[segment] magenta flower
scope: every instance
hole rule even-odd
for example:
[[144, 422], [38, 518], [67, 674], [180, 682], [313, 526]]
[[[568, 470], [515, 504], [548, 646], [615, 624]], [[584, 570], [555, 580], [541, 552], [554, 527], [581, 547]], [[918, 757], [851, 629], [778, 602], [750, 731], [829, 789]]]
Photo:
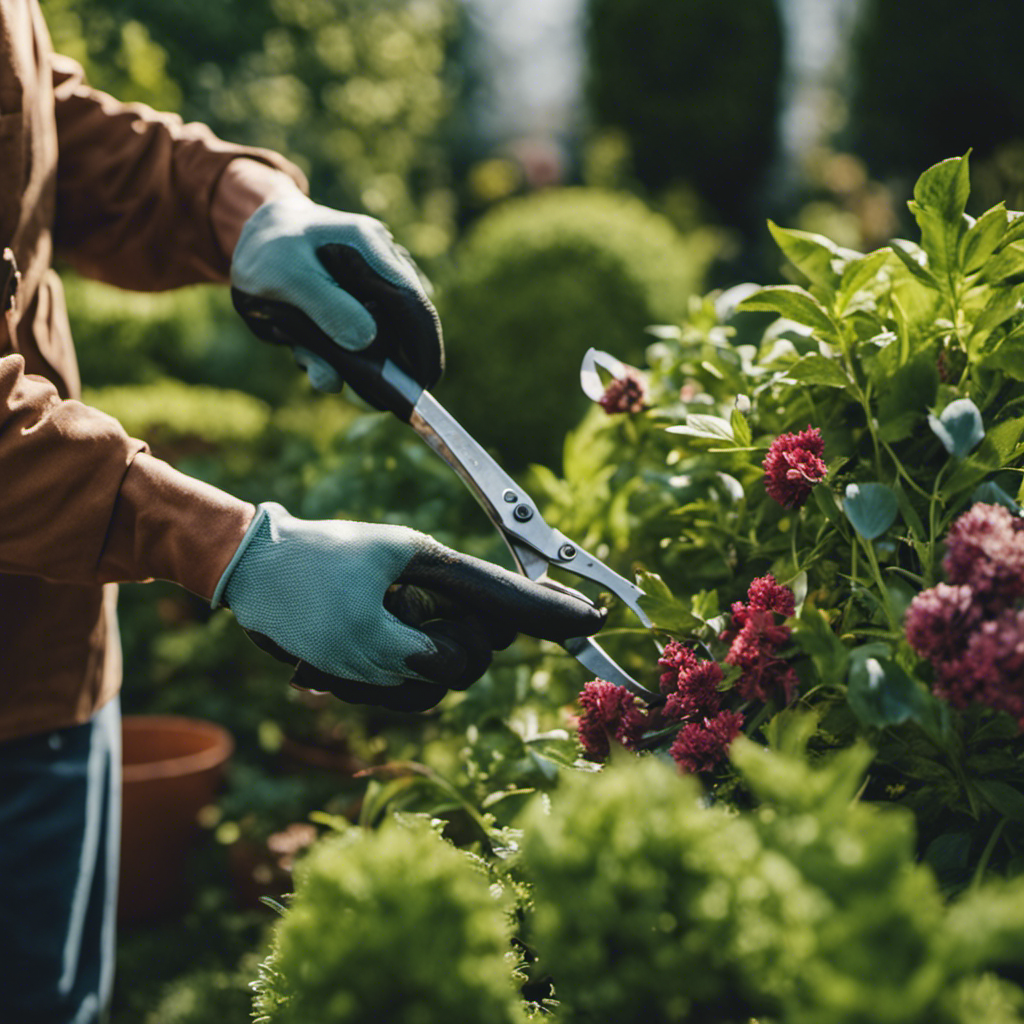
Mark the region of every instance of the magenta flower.
[[684, 673], [680, 674], [676, 691], [669, 694], [663, 709], [664, 717], [670, 721], [682, 721], [687, 719], [700, 718], [717, 713], [720, 707], [721, 697], [718, 687], [724, 676], [720, 665], [713, 661], [699, 661]]
[[1024, 595], [1024, 521], [1000, 505], [977, 503], [953, 523], [946, 537], [947, 552], [942, 564], [951, 583], [970, 585], [976, 599], [1001, 607]]
[[934, 692], [955, 707], [962, 708], [973, 702], [983, 703], [997, 710], [1007, 712], [1016, 719], [1020, 728], [1024, 731], [1024, 609], [1006, 609], [996, 617], [983, 622], [970, 634], [963, 657], [938, 667]]
[[786, 509], [798, 509], [806, 502], [814, 485], [826, 476], [827, 468], [822, 458], [825, 445], [819, 429], [808, 426], [803, 432], [780, 435], [773, 441], [763, 462], [767, 495]]
[[747, 603], [735, 602], [732, 606], [732, 623], [730, 628], [721, 634], [721, 639], [731, 644], [724, 661], [743, 670], [735, 688], [743, 698], [767, 700], [781, 691], [787, 703], [791, 702], [799, 681], [792, 667], [775, 655], [790, 640], [791, 628], [776, 621], [776, 615], [788, 617], [794, 613], [795, 599], [792, 591], [777, 582], [771, 574], [754, 580], [748, 589]]
[[647, 719], [641, 710], [636, 707], [634, 695], [622, 687], [603, 680], [594, 680], [585, 684], [579, 699], [582, 711], [577, 723], [579, 740], [588, 759], [599, 761], [605, 760], [610, 752], [610, 738], [614, 738], [629, 749], [635, 748], [647, 725]]
[[966, 584], [952, 585], [941, 583], [916, 595], [907, 610], [905, 621], [906, 637], [916, 653], [938, 666], [950, 661], [962, 654], [970, 631], [982, 618], [981, 608], [974, 600], [972, 588]]
[[634, 367], [623, 365], [621, 376], [615, 378], [608, 385], [599, 403], [606, 413], [639, 413], [646, 408], [648, 392], [648, 387], [645, 375]]
[[683, 725], [670, 749], [670, 754], [683, 772], [696, 773], [709, 771], [726, 759], [730, 745], [741, 732], [744, 720], [741, 714], [726, 709], [713, 717]]
[[660, 688], [662, 693], [667, 694], [673, 693], [678, 687], [680, 677], [695, 667], [699, 662], [692, 648], [672, 639], [666, 646], [658, 660], [658, 665], [667, 670], [660, 675]]

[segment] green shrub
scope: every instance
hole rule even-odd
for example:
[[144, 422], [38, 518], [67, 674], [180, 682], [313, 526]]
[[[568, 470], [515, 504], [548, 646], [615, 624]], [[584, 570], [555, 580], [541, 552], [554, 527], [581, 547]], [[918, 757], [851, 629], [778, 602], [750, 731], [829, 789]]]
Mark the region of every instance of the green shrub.
[[290, 908], [276, 928], [273, 954], [264, 965], [256, 985], [255, 1018], [268, 1024], [363, 1024], [372, 1020], [392, 1024], [433, 1024], [442, 1020], [467, 1024], [501, 1024], [523, 1020], [512, 978], [507, 911], [491, 892], [487, 876], [464, 855], [424, 828], [408, 829], [392, 821], [376, 833], [353, 830], [320, 843], [296, 868], [297, 890]]
[[733, 4], [702, 0], [589, 0], [588, 64], [591, 113], [596, 125], [620, 128], [630, 143], [635, 173], [642, 183], [655, 191], [685, 182], [730, 223], [750, 224], [752, 201], [774, 152], [783, 37], [774, 0], [751, 0]]
[[498, 448], [506, 462], [521, 465], [529, 461], [557, 462], [565, 432], [578, 421], [588, 403], [578, 387], [578, 369], [583, 355], [592, 344], [626, 358], [641, 356], [645, 326], [675, 319], [685, 310], [688, 297], [698, 288], [718, 243], [710, 232], [681, 237], [667, 220], [633, 197], [579, 188], [558, 190], [507, 202], [481, 218], [455, 253], [457, 269], [437, 295], [448, 351], [448, 372], [437, 393], [481, 442]]
[[1024, 944], [1024, 885], [1021, 880], [983, 886], [947, 910], [929, 869], [915, 864], [912, 819], [907, 812], [858, 803], [854, 798], [871, 753], [861, 746], [845, 751], [823, 767], [811, 768], [805, 759], [738, 741], [733, 757], [762, 804], [740, 813], [704, 804], [699, 786], [654, 758], [616, 764], [601, 774], [571, 774], [553, 798], [553, 811], [536, 802], [524, 818], [523, 864], [534, 885], [531, 936], [542, 968], [551, 972], [566, 1021], [745, 1021], [767, 1017], [788, 1024], [933, 1024], [984, 1020], [1021, 1021], [1022, 991], [982, 972], [1000, 964], [1017, 964]]
[[248, 987], [248, 978], [244, 972], [232, 972], [221, 970], [202, 969], [181, 976], [167, 986], [157, 1005], [145, 1018], [145, 1024], [225, 1024], [232, 1021], [244, 1022], [251, 1003], [251, 993]]

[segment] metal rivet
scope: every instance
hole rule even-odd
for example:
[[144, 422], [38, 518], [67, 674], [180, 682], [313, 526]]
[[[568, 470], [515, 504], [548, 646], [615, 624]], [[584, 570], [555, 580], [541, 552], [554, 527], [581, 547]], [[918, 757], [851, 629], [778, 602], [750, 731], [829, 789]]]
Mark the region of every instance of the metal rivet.
[[575, 546], [570, 543], [567, 543], [562, 545], [559, 551], [559, 556], [561, 560], [568, 561], [574, 559], [577, 553]]
[[512, 513], [517, 520], [523, 522], [527, 521], [533, 517], [533, 511], [531, 507], [525, 504], [518, 504]]
[[518, 496], [512, 489], [507, 489], [502, 493], [503, 500], [507, 503], [514, 503], [518, 500]]

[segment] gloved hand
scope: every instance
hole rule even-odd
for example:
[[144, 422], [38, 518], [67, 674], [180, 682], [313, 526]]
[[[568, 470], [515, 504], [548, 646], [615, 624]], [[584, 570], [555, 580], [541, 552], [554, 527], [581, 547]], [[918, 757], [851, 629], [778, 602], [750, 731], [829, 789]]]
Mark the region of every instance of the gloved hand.
[[258, 338], [291, 346], [315, 389], [339, 392], [343, 381], [332, 365], [334, 347], [356, 352], [366, 350], [376, 339], [386, 343], [386, 354], [421, 385], [429, 389], [441, 378], [444, 360], [440, 321], [408, 254], [396, 246], [386, 226], [372, 217], [341, 212], [317, 204], [297, 192], [261, 205], [246, 222], [234, 250], [231, 271], [232, 295], [239, 312]]
[[299, 667], [293, 681], [304, 688], [329, 691], [344, 700], [407, 710], [423, 710], [436, 704], [449, 689], [466, 689], [488, 669], [493, 651], [509, 646], [518, 632], [557, 641], [598, 632], [606, 614], [583, 599], [534, 582], [491, 563], [456, 552], [424, 534], [404, 527], [332, 520], [308, 521], [297, 519], [276, 503], [263, 504], [218, 584], [211, 604], [226, 604], [254, 640], [272, 654]]

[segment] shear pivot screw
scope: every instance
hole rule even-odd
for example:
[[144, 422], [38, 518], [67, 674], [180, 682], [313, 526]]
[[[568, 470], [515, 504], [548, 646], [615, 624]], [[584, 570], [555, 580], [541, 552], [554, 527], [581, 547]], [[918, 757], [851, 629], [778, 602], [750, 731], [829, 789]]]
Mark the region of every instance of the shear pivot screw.
[[533, 511], [531, 507], [525, 504], [519, 504], [513, 511], [513, 515], [518, 521], [525, 522], [531, 519], [533, 515]]
[[507, 503], [514, 503], [518, 500], [518, 496], [512, 489], [506, 489], [503, 493], [503, 500]]
[[562, 545], [559, 551], [559, 556], [562, 560], [567, 561], [574, 559], [577, 553], [575, 546], [570, 543], [567, 543]]

